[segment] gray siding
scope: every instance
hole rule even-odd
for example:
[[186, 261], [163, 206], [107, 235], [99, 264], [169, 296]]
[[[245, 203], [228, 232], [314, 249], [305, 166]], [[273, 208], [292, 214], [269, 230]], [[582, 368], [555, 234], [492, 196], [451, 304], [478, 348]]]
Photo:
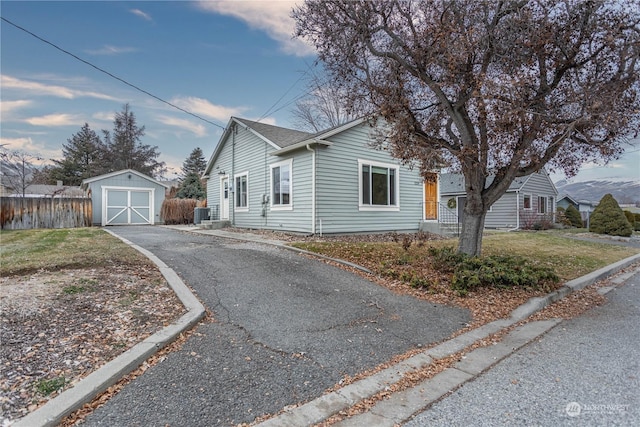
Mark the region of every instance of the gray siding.
[[317, 149], [317, 232], [320, 232], [320, 222], [324, 233], [375, 232], [390, 231], [417, 231], [422, 217], [423, 181], [418, 171], [400, 166], [399, 186], [399, 195], [400, 211], [359, 211], [359, 173], [358, 160], [374, 161], [398, 165], [398, 160], [391, 157], [388, 152], [374, 149], [369, 145], [371, 128], [367, 125], [363, 124], [329, 138], [333, 145]]
[[[228, 137], [218, 156], [210, 174], [207, 187], [207, 202], [209, 207], [218, 208], [222, 213], [221, 198], [221, 180], [218, 171], [223, 170], [230, 179], [231, 186], [235, 187], [235, 181], [230, 177], [248, 173], [248, 209], [234, 208], [235, 200], [235, 189], [230, 195], [229, 218], [236, 227], [247, 228], [282, 230], [301, 232], [311, 232], [311, 152], [300, 150], [291, 155], [282, 157], [270, 155], [275, 149], [269, 144], [241, 126], [239, 126], [235, 138], [235, 150], [233, 150], [232, 135]], [[264, 194], [270, 197], [270, 165], [292, 158], [292, 200], [293, 210], [272, 209], [270, 203], [265, 207], [262, 202]]]
[[102, 224], [102, 187], [142, 188], [147, 189], [154, 188], [154, 223], [158, 224], [163, 222], [160, 216], [161, 207], [165, 197], [165, 187], [152, 181], [143, 178], [137, 175], [128, 173], [126, 171], [120, 174], [95, 181], [87, 184], [88, 187], [91, 191], [92, 205], [93, 215], [92, 213], [93, 224], [98, 225]]
[[[537, 215], [538, 209], [538, 196], [546, 197], [548, 205], [547, 211], [551, 213], [555, 212], [555, 203], [557, 196], [557, 190], [545, 172], [531, 174], [520, 189], [511, 189], [507, 192], [492, 206], [485, 219], [485, 228], [515, 228], [519, 224], [518, 219], [519, 211], [522, 219], [522, 215]], [[530, 195], [532, 199], [532, 203], [531, 210], [523, 211], [524, 195]], [[441, 194], [440, 201], [445, 207], [448, 200], [452, 197], [462, 196], [465, 194]], [[554, 198], [552, 202], [547, 199], [550, 197]]]

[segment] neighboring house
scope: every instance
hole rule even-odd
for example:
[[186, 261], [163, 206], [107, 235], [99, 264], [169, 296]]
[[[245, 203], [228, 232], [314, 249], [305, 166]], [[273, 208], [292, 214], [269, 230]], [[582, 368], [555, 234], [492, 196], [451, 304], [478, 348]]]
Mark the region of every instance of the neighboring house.
[[84, 180], [82, 186], [89, 189], [92, 198], [93, 214], [93, 225], [114, 225], [154, 224], [161, 223], [160, 210], [165, 197], [166, 185], [148, 176], [134, 170], [128, 169], [102, 175]]
[[[227, 126], [207, 165], [204, 176], [207, 181], [207, 202], [212, 211], [212, 217], [227, 220], [236, 227], [278, 230], [315, 234], [399, 231], [417, 231], [425, 218], [424, 201], [427, 192], [437, 201], [437, 180], [426, 184], [418, 171], [404, 166], [387, 151], [374, 149], [372, 145], [374, 130], [366, 119], [359, 119], [325, 131], [313, 134], [232, 117]], [[427, 185], [430, 190], [424, 193]]]
[[557, 204], [558, 207], [561, 207], [566, 210], [572, 204], [580, 213], [583, 220], [585, 222], [595, 208], [596, 204], [592, 202], [584, 200], [576, 200], [569, 195], [563, 195], [558, 199]]
[[[554, 215], [556, 208], [557, 190], [546, 171], [541, 171], [524, 177], [516, 178], [503, 196], [491, 206], [486, 216], [485, 223], [485, 228], [504, 228], [515, 229], [523, 227], [527, 222], [546, 215]], [[440, 209], [449, 212], [448, 216], [443, 212], [439, 213], [441, 218], [451, 218], [455, 221], [462, 222], [462, 215], [466, 198], [463, 175], [447, 173], [440, 176]]]

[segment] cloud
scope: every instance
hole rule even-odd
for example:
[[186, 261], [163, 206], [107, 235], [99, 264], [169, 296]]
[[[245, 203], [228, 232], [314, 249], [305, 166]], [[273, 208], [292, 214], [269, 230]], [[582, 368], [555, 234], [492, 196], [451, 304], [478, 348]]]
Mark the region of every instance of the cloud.
[[153, 21], [153, 19], [150, 15], [139, 9], [130, 9], [130, 12], [135, 15], [140, 17], [147, 21]]
[[206, 128], [204, 125], [191, 121], [184, 119], [180, 119], [167, 116], [160, 116], [156, 119], [165, 125], [177, 127], [188, 131], [194, 134], [199, 137], [203, 137], [207, 135]]
[[248, 109], [245, 107], [228, 107], [216, 105], [211, 103], [205, 99], [194, 97], [177, 97], [171, 100], [171, 102], [179, 107], [195, 114], [216, 120], [225, 124], [231, 116], [238, 116]]
[[136, 52], [138, 49], [131, 47], [121, 47], [106, 45], [101, 48], [93, 50], [85, 50], [86, 53], [93, 55], [116, 55], [129, 53]]
[[0, 144], [6, 149], [12, 151], [22, 151], [31, 155], [40, 157], [42, 160], [34, 160], [32, 163], [39, 165], [48, 163], [48, 159], [57, 158], [61, 157], [61, 150], [59, 149], [52, 150], [47, 148], [43, 145], [37, 144], [29, 137], [12, 138], [0, 137]]
[[23, 80], [6, 75], [1, 75], [1, 83], [3, 91], [10, 89], [16, 89], [25, 91], [34, 95], [43, 96], [51, 96], [68, 99], [73, 99], [83, 97], [87, 97], [115, 101], [119, 100], [109, 95], [96, 92], [79, 90], [57, 85], [50, 85], [34, 81]]
[[38, 117], [34, 117], [26, 119], [24, 121], [34, 126], [62, 126], [75, 125], [81, 122], [81, 119], [77, 116], [69, 114], [52, 114]]
[[19, 109], [24, 108], [32, 104], [32, 101], [26, 100], [21, 100], [9, 101], [3, 100], [0, 104], [0, 112], [5, 119], [10, 113], [14, 111]]
[[103, 121], [107, 121], [111, 122], [114, 120], [115, 114], [114, 112], [97, 112], [91, 115], [91, 117], [96, 120]]
[[208, 12], [234, 17], [246, 23], [252, 28], [266, 32], [268, 36], [278, 42], [285, 53], [300, 56], [314, 55], [315, 51], [312, 47], [301, 40], [293, 38], [295, 27], [295, 22], [290, 16], [292, 8], [296, 5], [297, 1], [266, 1], [262, 2], [237, 0], [235, 1], [203, 1], [196, 3], [199, 9]]

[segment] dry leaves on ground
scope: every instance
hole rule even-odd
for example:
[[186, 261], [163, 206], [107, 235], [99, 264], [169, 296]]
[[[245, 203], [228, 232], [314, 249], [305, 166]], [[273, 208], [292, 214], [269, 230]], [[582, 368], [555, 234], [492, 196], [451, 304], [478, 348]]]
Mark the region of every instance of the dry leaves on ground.
[[148, 265], [140, 265], [50, 272], [42, 271], [26, 276], [9, 276], [0, 279], [0, 335], [2, 342], [0, 349], [0, 400], [3, 422], [24, 416], [109, 361], [178, 318], [185, 310], [158, 270]]

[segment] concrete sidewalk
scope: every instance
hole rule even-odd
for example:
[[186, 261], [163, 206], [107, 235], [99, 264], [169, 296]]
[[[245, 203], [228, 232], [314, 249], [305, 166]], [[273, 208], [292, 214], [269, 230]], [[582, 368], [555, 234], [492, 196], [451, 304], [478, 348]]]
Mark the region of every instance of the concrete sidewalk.
[[[486, 337], [515, 324], [555, 301], [573, 292], [614, 274], [640, 260], [640, 253], [568, 283], [562, 288], [542, 298], [534, 298], [516, 309], [508, 319], [500, 319], [456, 337], [378, 373], [297, 407], [286, 410], [281, 414], [260, 424], [262, 426], [300, 426], [318, 423], [364, 399], [383, 391], [407, 374], [425, 367], [437, 359], [453, 354]], [[183, 318], [136, 346], [42, 407], [16, 422], [14, 426], [55, 426], [66, 416], [104, 391], [185, 330], [191, 328], [204, 314], [204, 308], [173, 270], [153, 254], [127, 240], [123, 240], [143, 253], [156, 263], [189, 311]], [[464, 361], [415, 387], [393, 395], [388, 399], [381, 401], [371, 411], [343, 421], [340, 425], [353, 425], [392, 426], [405, 420], [451, 390], [456, 388], [519, 348], [555, 326], [560, 320], [527, 323], [508, 334], [499, 345], [479, 349], [469, 353]], [[164, 226], [172, 229], [242, 241], [267, 244], [301, 252], [305, 252], [287, 246], [282, 241], [267, 239], [258, 234], [233, 232], [221, 230], [202, 230], [192, 226]]]

